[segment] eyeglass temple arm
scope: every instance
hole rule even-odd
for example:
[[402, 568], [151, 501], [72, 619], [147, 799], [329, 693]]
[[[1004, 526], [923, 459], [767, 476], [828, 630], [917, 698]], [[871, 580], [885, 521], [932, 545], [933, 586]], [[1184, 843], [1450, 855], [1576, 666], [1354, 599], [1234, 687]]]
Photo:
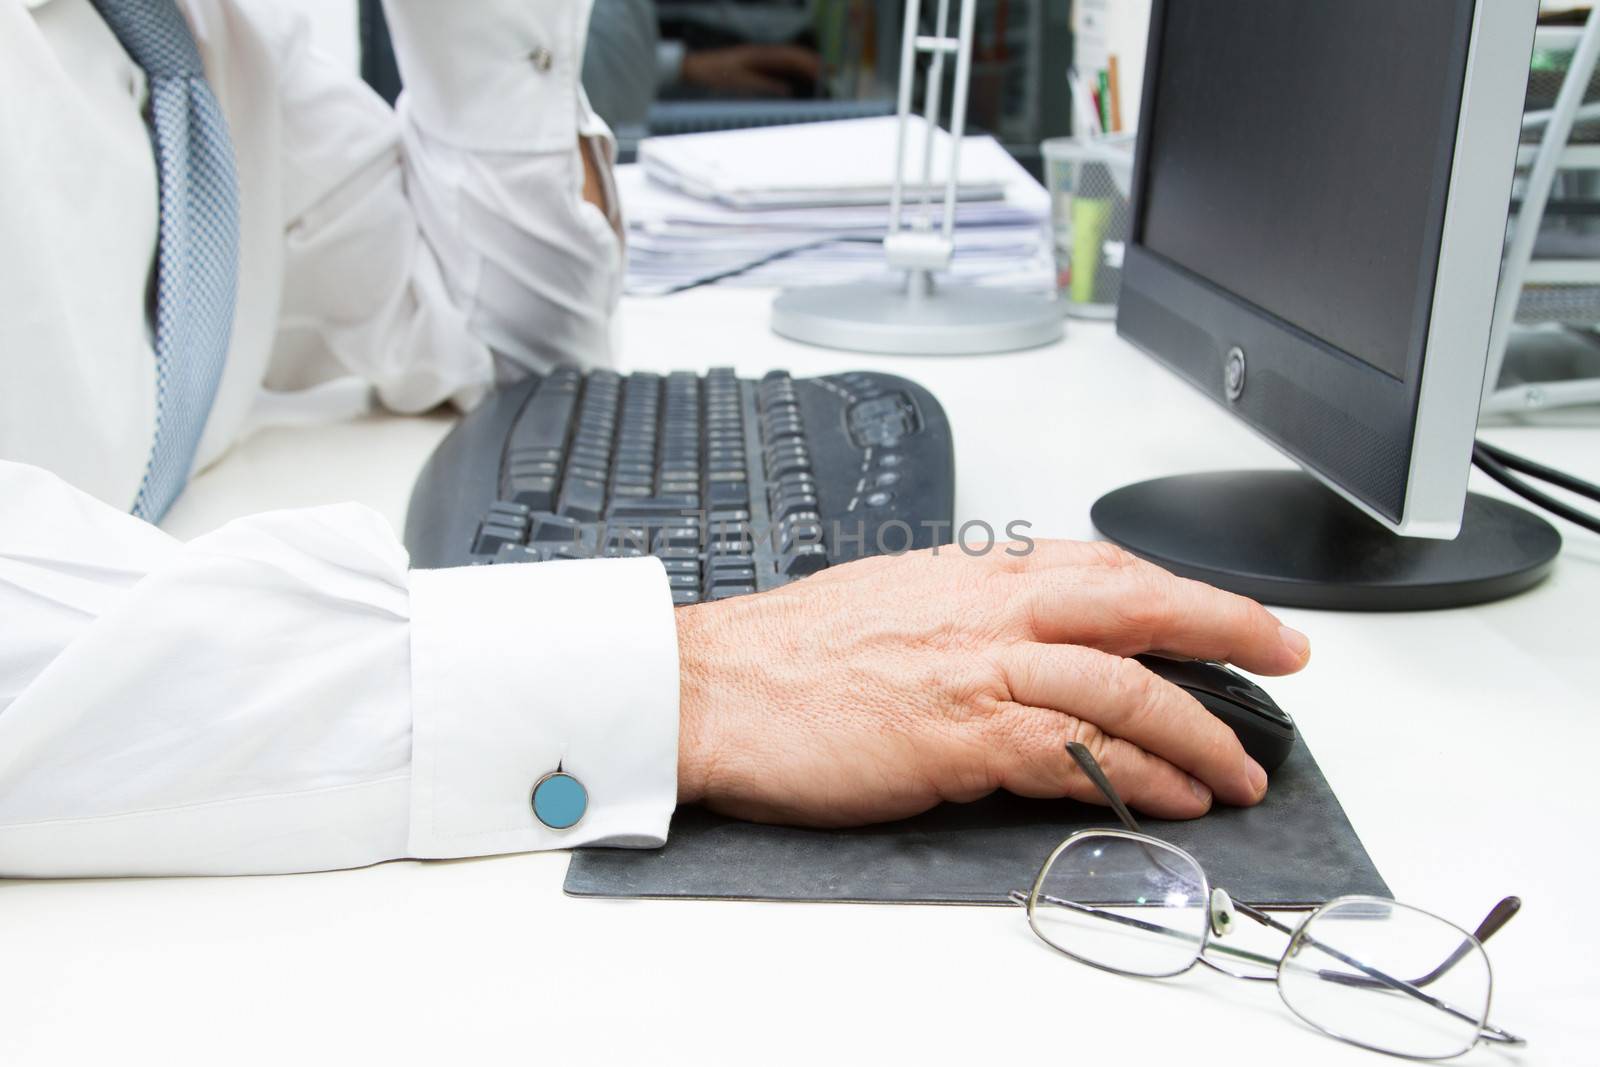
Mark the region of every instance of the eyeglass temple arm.
[[1066, 749], [1086, 775], [1102, 794], [1125, 828], [1136, 833], [1143, 833], [1142, 829], [1086, 746], [1077, 741], [1067, 742]]
[[[1515, 915], [1521, 907], [1520, 898], [1509, 896], [1500, 901], [1488, 914], [1475, 931], [1473, 937], [1480, 944], [1486, 941]], [[1473, 941], [1463, 941], [1450, 956], [1430, 972], [1417, 979], [1410, 980], [1410, 984], [1420, 987], [1424, 987], [1439, 979], [1470, 953], [1473, 946]], [[1331, 972], [1324, 977], [1335, 983], [1358, 986], [1369, 986], [1373, 984], [1372, 980], [1359, 976]]]

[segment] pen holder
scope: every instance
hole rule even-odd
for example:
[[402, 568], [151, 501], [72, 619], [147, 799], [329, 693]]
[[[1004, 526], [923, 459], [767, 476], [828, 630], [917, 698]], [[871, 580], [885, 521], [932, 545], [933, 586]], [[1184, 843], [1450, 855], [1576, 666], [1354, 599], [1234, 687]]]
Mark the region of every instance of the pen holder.
[[1114, 139], [1055, 138], [1042, 142], [1046, 182], [1051, 198], [1051, 218], [1058, 296], [1068, 314], [1079, 318], [1114, 319], [1121, 281], [1123, 256], [1131, 225], [1132, 138], [1122, 137]]

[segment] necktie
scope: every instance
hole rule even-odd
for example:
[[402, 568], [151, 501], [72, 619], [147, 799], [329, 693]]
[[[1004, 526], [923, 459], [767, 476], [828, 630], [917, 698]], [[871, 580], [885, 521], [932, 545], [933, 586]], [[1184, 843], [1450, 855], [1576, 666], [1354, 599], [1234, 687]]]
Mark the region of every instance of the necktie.
[[155, 294], [156, 427], [151, 456], [133, 507], [134, 514], [153, 522], [162, 518], [185, 484], [220, 380], [232, 326], [237, 279], [238, 237], [238, 193], [232, 148], [220, 107], [205, 78], [197, 46], [174, 0], [91, 0], [131, 58], [146, 71], [149, 90], [149, 120], [158, 173], [160, 215]]

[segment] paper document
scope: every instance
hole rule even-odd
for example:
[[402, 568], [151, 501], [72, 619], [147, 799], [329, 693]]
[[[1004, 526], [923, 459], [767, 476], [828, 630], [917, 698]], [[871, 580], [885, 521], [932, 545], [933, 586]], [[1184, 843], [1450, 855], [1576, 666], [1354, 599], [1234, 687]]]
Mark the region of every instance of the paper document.
[[[898, 118], [882, 117], [647, 138], [639, 145], [638, 162], [654, 180], [697, 198], [737, 209], [888, 203], [894, 180]], [[1014, 176], [1016, 164], [991, 138], [964, 138], [958, 163], [959, 200], [999, 199]], [[905, 166], [908, 195], [930, 191], [942, 196], [952, 138], [944, 129], [933, 128], [933, 157], [929, 180], [924, 182], [923, 153], [929, 127], [921, 117], [912, 115], [907, 128]]]
[[[627, 292], [637, 295], [663, 295], [706, 284], [784, 287], [846, 282], [892, 280], [900, 275], [888, 268], [882, 243], [891, 221], [886, 192], [874, 199], [821, 196], [818, 192], [770, 197], [757, 204], [753, 184], [742, 201], [689, 190], [675, 171], [665, 183], [658, 171], [643, 163], [616, 168], [616, 182], [627, 226]], [[953, 260], [940, 282], [1049, 290], [1055, 281], [1047, 224], [1050, 206], [1048, 193], [989, 136], [964, 137], [958, 171], [965, 177], [971, 165], [984, 181], [971, 186], [989, 198], [957, 202]], [[768, 148], [801, 137], [830, 141], [829, 159], [841, 151], [848, 158], [865, 127], [892, 149], [893, 125], [875, 119], [779, 128], [764, 128], [648, 140], [641, 147], [641, 158], [661, 158], [660, 145], [718, 145], [722, 174], [784, 170]], [[937, 226], [942, 218], [942, 190], [914, 191], [905, 198], [902, 226]], [[822, 168], [820, 150], [798, 174], [786, 174], [790, 194], [805, 180], [839, 182], [852, 166]], [[668, 151], [679, 163], [702, 154], [698, 146], [692, 152]]]

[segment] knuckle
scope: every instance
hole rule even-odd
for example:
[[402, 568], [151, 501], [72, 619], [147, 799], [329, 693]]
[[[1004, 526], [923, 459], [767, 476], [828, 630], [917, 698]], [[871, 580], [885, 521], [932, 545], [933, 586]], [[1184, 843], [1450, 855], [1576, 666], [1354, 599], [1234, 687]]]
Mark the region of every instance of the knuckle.
[[1118, 660], [1112, 669], [1112, 685], [1130, 708], [1143, 709], [1158, 703], [1161, 697], [1161, 679], [1131, 657]]
[[[1112, 771], [1109, 765], [1112, 749], [1110, 736], [1092, 723], [1073, 717], [1068, 717], [1063, 744], [1077, 743], [1083, 745], [1097, 764], [1109, 775]], [[1077, 766], [1075, 761], [1067, 759], [1072, 774], [1081, 776], [1083, 772]]]
[[1172, 616], [1175, 606], [1174, 582], [1168, 574], [1152, 566], [1146, 565], [1130, 571], [1131, 584], [1128, 594], [1121, 607], [1121, 613], [1130, 628], [1142, 637], [1154, 633]]
[[1005, 671], [990, 657], [976, 657], [971, 670], [961, 680], [955, 691], [958, 702], [973, 713], [986, 718], [993, 718], [998, 709], [1011, 698], [1010, 687], [1007, 683]]
[[1133, 568], [1141, 562], [1136, 556], [1121, 547], [1106, 541], [1094, 541], [1083, 544], [1085, 549], [1090, 558], [1089, 563], [1111, 570], [1125, 570]]

